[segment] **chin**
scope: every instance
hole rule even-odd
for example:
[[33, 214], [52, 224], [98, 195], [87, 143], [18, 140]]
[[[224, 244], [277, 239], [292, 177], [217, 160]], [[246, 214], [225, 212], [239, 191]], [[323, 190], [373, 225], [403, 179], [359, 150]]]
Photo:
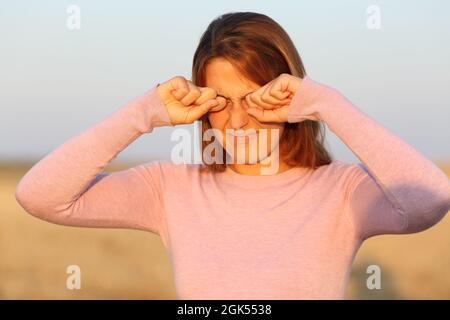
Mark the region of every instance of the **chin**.
[[[272, 149], [269, 143], [269, 145], [264, 153], [260, 155], [255, 148], [246, 144], [237, 144], [234, 149], [234, 153], [227, 151], [228, 157], [233, 164], [246, 164], [248, 165], [257, 164], [265, 160], [270, 160], [271, 156], [272, 157], [278, 158], [278, 142]], [[232, 158], [230, 154], [234, 154]]]

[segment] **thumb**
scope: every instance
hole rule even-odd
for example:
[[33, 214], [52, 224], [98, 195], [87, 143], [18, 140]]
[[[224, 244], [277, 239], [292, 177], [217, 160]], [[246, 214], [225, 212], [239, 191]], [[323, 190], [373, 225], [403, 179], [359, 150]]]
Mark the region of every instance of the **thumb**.
[[247, 109], [247, 113], [255, 118], [259, 121], [262, 121], [264, 117], [264, 109], [256, 107], [248, 107]]
[[248, 108], [247, 109], [247, 113], [253, 116], [257, 120], [261, 122], [283, 122], [282, 118], [281, 118], [279, 113], [277, 113], [276, 109], [269, 109], [271, 110], [254, 107], [250, 107]]
[[284, 103], [288, 100], [284, 100], [287, 98], [291, 95], [291, 92], [287, 91], [280, 91], [282, 90], [280, 87], [280, 89], [272, 91], [272, 95], [276, 97], [277, 99], [282, 100], [283, 104]]

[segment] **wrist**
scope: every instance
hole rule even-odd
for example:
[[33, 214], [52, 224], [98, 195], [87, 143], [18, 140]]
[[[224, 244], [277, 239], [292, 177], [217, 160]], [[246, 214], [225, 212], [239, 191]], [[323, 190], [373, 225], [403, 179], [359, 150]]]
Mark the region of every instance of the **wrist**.
[[328, 110], [335, 100], [340, 98], [341, 94], [337, 90], [317, 82], [305, 75], [302, 79], [299, 86], [292, 99], [288, 112], [288, 122], [292, 123], [306, 120], [321, 121], [325, 121]]
[[170, 119], [167, 109], [158, 92], [157, 87], [160, 85], [158, 84], [146, 92], [144, 96], [144, 102], [146, 114], [146, 118], [151, 125], [151, 127], [172, 126]]

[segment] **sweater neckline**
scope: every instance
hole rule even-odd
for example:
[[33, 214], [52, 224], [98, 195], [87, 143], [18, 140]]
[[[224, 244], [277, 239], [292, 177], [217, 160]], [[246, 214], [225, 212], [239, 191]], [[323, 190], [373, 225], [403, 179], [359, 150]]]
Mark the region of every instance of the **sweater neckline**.
[[294, 167], [284, 171], [280, 173], [269, 175], [246, 175], [236, 172], [228, 166], [227, 166], [224, 172], [219, 173], [217, 176], [223, 182], [242, 188], [247, 189], [261, 189], [290, 184], [292, 182], [307, 175], [313, 169], [306, 167]]

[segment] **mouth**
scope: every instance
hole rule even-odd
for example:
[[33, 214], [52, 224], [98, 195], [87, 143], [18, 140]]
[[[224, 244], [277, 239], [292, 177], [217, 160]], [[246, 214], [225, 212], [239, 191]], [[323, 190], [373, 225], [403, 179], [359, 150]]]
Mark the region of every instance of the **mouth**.
[[255, 136], [259, 133], [258, 132], [256, 129], [249, 129], [245, 130], [241, 129], [233, 130], [235, 129], [226, 129], [226, 134], [230, 136], [239, 137], [248, 137]]
[[251, 139], [255, 139], [258, 135], [258, 131], [255, 129], [249, 129], [245, 130], [241, 129], [236, 130], [230, 129], [226, 129], [226, 134], [227, 138], [231, 140], [236, 144], [243, 144], [248, 143]]

